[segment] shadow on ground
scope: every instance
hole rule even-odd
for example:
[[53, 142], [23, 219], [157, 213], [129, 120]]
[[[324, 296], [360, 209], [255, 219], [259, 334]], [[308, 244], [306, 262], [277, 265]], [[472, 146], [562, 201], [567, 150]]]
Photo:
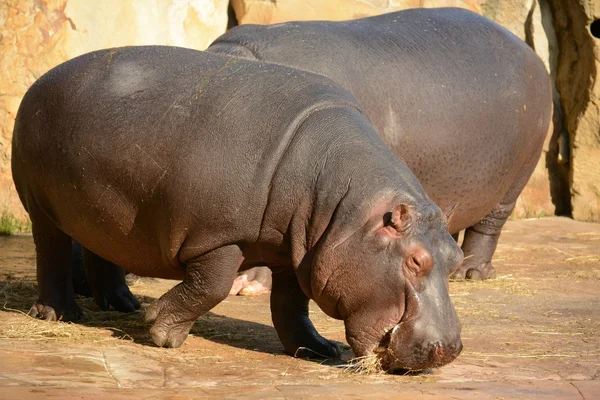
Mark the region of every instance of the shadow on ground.
[[[190, 335], [202, 338], [211, 342], [234, 347], [241, 349], [270, 354], [285, 354], [273, 327], [264, 324], [217, 314], [212, 312], [208, 312], [199, 318], [190, 331]], [[85, 312], [85, 317], [72, 323], [74, 324], [94, 328], [103, 328], [112, 332], [113, 337], [124, 340], [132, 341], [137, 344], [155, 347], [148, 332], [151, 325], [146, 323], [143, 318], [144, 313], [143, 308], [157, 300], [159, 296], [139, 295], [135, 295], [143, 306], [141, 310], [131, 313], [122, 313], [114, 311], [103, 311], [97, 306], [92, 298], [80, 296], [76, 296], [76, 300]], [[17, 278], [10, 273], [0, 277], [0, 304], [4, 304], [4, 311], [25, 315], [37, 298], [38, 294], [37, 283], [31, 279], [26, 277]], [[140, 279], [137, 284], [132, 287], [134, 291], [144, 286], [159, 285], [159, 279]], [[312, 361], [327, 365], [340, 365], [340, 361], [316, 359]], [[337, 342], [343, 348], [348, 349], [347, 345]]]

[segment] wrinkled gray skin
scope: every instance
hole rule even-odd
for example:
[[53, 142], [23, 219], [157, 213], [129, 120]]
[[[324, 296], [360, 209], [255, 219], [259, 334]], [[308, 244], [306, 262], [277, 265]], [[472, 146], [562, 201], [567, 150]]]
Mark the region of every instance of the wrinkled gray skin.
[[[461, 230], [466, 230], [462, 246], [466, 261], [451, 274], [454, 279], [486, 279], [496, 276], [491, 261], [503, 226], [539, 158], [551, 115], [551, 91], [547, 73], [537, 55], [523, 42], [502, 27], [472, 12], [460, 9], [441, 8], [437, 9], [414, 9], [346, 22], [292, 22], [268, 26], [256, 25], [241, 25], [227, 32], [211, 45], [208, 51], [281, 64], [325, 75], [351, 92], [359, 101], [381, 137], [418, 177], [428, 195], [445, 211], [456, 205], [448, 227], [456, 237]], [[105, 275], [103, 288], [95, 298], [101, 306], [126, 311], [135, 309], [135, 301], [115, 267], [114, 280]], [[254, 268], [241, 273], [234, 281], [231, 294], [260, 295], [271, 287], [270, 272], [264, 268]], [[76, 271], [82, 267], [74, 262]]]
[[292, 22], [273, 25], [241, 25], [226, 32], [209, 47], [208, 51], [281, 64], [324, 75], [348, 90], [363, 106], [366, 114], [382, 138], [416, 175], [431, 199], [444, 210], [456, 203], [449, 225], [450, 233], [457, 234], [466, 228], [463, 246], [465, 262], [451, 274], [454, 279], [487, 279], [497, 275], [491, 263], [502, 228], [539, 159], [551, 116], [551, 89], [547, 72], [536, 54], [525, 43], [497, 24], [472, 12], [454, 8], [433, 9], [413, 9], [345, 22]]
[[18, 111], [12, 145], [12, 170], [17, 191], [30, 216], [36, 249], [39, 298], [29, 313], [42, 319], [73, 320], [83, 315], [72, 294], [71, 239], [81, 242], [86, 263], [99, 276], [111, 262], [137, 275], [182, 280], [146, 310], [153, 340], [158, 346], [179, 347], [197, 318], [227, 297], [237, 270], [266, 264], [273, 273], [271, 304], [273, 323], [286, 351], [294, 355], [339, 356], [339, 348], [319, 335], [308, 318], [308, 301], [312, 298], [327, 315], [344, 320], [348, 342], [357, 356], [379, 353], [386, 369], [419, 369], [440, 366], [454, 359], [462, 348], [459, 322], [448, 295], [448, 271], [462, 262], [462, 253], [448, 232], [446, 216], [427, 197], [414, 174], [382, 142], [354, 98], [327, 78], [275, 65], [178, 48], [156, 46], [105, 50], [87, 54], [62, 64], [41, 77], [28, 91]]

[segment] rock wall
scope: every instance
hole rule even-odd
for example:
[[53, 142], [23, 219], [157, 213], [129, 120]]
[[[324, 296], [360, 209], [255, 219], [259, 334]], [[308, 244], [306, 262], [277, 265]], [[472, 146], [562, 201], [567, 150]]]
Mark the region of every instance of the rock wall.
[[[550, 74], [555, 74], [557, 59], [556, 37], [553, 27], [551, 10], [546, 0], [354, 0], [232, 0], [232, 5], [239, 23], [250, 23], [267, 24], [293, 20], [308, 20], [312, 19], [341, 20], [361, 17], [416, 7], [460, 7], [477, 12], [501, 24], [535, 49], [545, 63]], [[568, 143], [568, 136], [563, 127], [559, 93], [555, 92], [555, 113], [552, 128], [548, 135], [544, 148], [544, 152], [527, 186], [518, 200], [513, 216], [519, 218], [558, 214], [563, 215], [570, 215], [570, 201], [568, 177], [568, 145], [561, 155], [558, 142]]]
[[565, 125], [570, 135], [571, 166], [570, 175], [573, 217], [581, 220], [600, 221], [600, 85], [598, 81], [598, 73], [600, 65], [600, 49], [598, 39], [600, 35], [600, 18], [600, 1], [592, 0], [548, 0], [551, 6], [559, 46], [556, 85], [561, 95]]
[[[15, 115], [21, 98], [30, 84], [44, 72], [63, 61], [91, 50], [114, 46], [142, 44], [166, 44], [202, 49], [227, 28], [242, 23], [270, 24], [292, 20], [345, 20], [410, 8], [451, 6], [465, 8], [479, 13], [501, 24], [525, 41], [539, 54], [556, 84], [554, 93], [555, 107], [553, 122], [537, 167], [519, 200], [514, 213], [515, 217], [531, 217], [556, 214], [573, 216], [578, 219], [600, 221], [600, 87], [596, 84], [599, 58], [598, 39], [591, 32], [591, 25], [600, 15], [600, 0], [230, 0], [108, 0], [92, 3], [86, 0], [0, 0], [0, 145], [0, 211], [6, 207], [18, 214], [22, 211], [12, 185], [10, 173], [10, 141]], [[600, 37], [600, 22], [598, 22], [596, 35]]]
[[30, 85], [40, 76], [48, 70], [64, 61], [84, 53], [102, 48], [129, 45], [156, 44], [181, 46], [199, 49], [204, 49], [218, 36], [226, 31], [228, 0], [117, 0], [107, 1], [71, 0], [0, 0], [0, 214], [5, 207], [21, 217], [24, 213], [13, 187], [10, 169], [10, 146], [15, 116], [22, 97]]
[[466, 8], [479, 13], [478, 0], [231, 0], [232, 5], [239, 23], [271, 24], [295, 20], [345, 20], [358, 18], [410, 8], [423, 7], [437, 7], [448, 6]]

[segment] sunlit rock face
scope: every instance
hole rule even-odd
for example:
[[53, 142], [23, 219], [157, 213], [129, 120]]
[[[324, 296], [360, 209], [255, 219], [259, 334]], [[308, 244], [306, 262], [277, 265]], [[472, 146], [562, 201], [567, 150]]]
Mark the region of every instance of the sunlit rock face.
[[5, 208], [19, 216], [24, 214], [13, 186], [10, 171], [10, 146], [15, 116], [22, 97], [30, 85], [45, 72], [64, 61], [87, 52], [103, 48], [130, 45], [147, 45], [154, 44], [180, 46], [198, 49], [204, 49], [218, 36], [226, 30], [228, 0], [129, 0], [109, 1], [67, 0], [0, 0], [0, 92], [0, 212]]
[[233, 11], [228, 22], [228, 0], [129, 0], [90, 2], [86, 0], [0, 0], [0, 144], [0, 212], [5, 208], [18, 215], [24, 215], [10, 177], [10, 143], [15, 115], [22, 96], [34, 80], [49, 69], [68, 59], [95, 49], [127, 45], [158, 44], [204, 49], [230, 25], [245, 23], [269, 24], [295, 20], [346, 20], [416, 7], [460, 7], [482, 14], [505, 27], [533, 47], [545, 64], [555, 84], [555, 114], [540, 160], [514, 211], [515, 217], [533, 217], [552, 214], [573, 215], [576, 219], [600, 221], [600, 120], [598, 74], [600, 21], [593, 36], [592, 24], [600, 15], [600, 0], [231, 0]]

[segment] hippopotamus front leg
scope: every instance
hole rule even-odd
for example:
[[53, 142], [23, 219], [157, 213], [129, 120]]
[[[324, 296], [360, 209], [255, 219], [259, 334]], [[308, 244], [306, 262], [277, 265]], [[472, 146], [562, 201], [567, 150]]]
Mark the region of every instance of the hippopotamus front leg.
[[73, 290], [70, 259], [71, 255], [71, 238], [63, 232], [40, 210], [33, 200], [27, 206], [32, 223], [32, 233], [36, 248], [37, 278], [40, 296], [29, 312], [30, 316], [48, 320], [56, 320], [71, 321], [79, 319], [84, 315], [80, 307], [76, 304]]
[[125, 280], [126, 271], [122, 268], [98, 256], [89, 250], [82, 247], [83, 258], [83, 262], [86, 274], [91, 291], [96, 303], [102, 310], [107, 311], [111, 305], [116, 311], [125, 312], [133, 312], [140, 308], [140, 303], [130, 291]]
[[150, 332], [154, 343], [160, 346], [177, 348], [183, 343], [196, 319], [211, 309], [227, 297], [231, 287], [231, 283], [242, 261], [242, 253], [238, 246], [230, 245], [216, 249], [197, 258], [186, 261], [186, 271], [183, 281], [174, 287], [149, 306], [146, 311], [145, 318], [147, 322], [153, 322]]
[[337, 345], [321, 336], [316, 330], [309, 318], [309, 299], [302, 290], [296, 277], [293, 273], [286, 271], [273, 273], [272, 280], [272, 288], [270, 300], [273, 325], [286, 351], [293, 356], [303, 358], [338, 358], [342, 355]]

